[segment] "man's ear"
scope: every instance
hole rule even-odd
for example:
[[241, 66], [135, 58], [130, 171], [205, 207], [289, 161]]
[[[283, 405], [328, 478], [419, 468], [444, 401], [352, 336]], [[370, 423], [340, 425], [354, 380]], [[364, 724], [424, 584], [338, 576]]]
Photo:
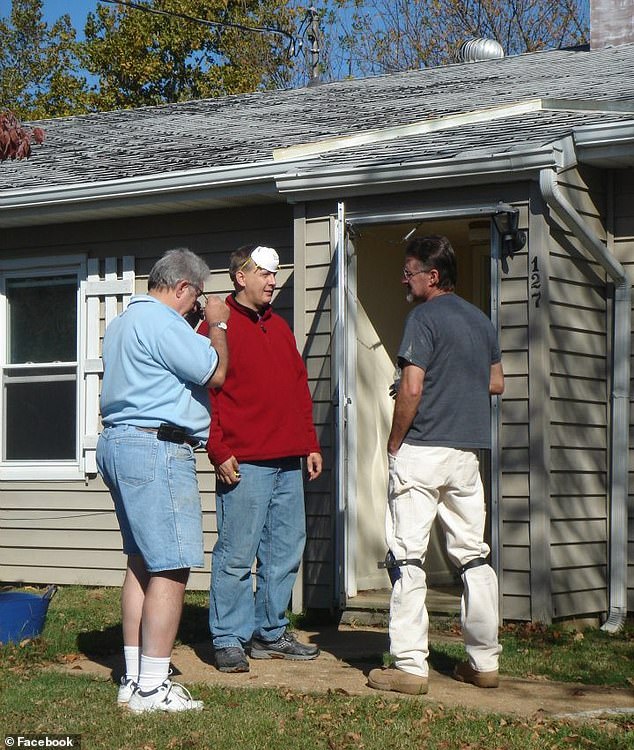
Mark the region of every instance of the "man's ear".
[[176, 285], [175, 289], [176, 297], [179, 298], [181, 297], [189, 285], [189, 282], [185, 280], [179, 280]]
[[246, 286], [245, 279], [245, 274], [242, 270], [238, 270], [235, 275], [235, 283], [240, 290]]

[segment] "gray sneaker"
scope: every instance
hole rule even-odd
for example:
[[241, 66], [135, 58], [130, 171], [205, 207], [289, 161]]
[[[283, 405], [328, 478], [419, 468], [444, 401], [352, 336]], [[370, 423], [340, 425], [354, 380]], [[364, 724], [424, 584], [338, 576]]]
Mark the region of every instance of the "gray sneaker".
[[248, 672], [250, 668], [245, 654], [242, 648], [233, 646], [235, 647], [228, 647], [215, 649], [215, 660], [216, 666], [219, 671], [228, 673], [243, 672]]
[[256, 659], [278, 659], [301, 660], [309, 660], [317, 658], [320, 652], [316, 645], [300, 643], [293, 634], [286, 630], [278, 640], [271, 642], [267, 642], [254, 637], [252, 640], [251, 653], [251, 658]]

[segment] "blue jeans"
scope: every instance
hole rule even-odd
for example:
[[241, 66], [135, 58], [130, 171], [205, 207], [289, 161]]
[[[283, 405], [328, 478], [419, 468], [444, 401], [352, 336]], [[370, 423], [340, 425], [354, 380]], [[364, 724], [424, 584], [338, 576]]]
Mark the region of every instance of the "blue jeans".
[[[213, 550], [210, 607], [210, 628], [214, 647], [245, 646], [254, 636], [266, 641], [278, 640], [289, 622], [285, 614], [304, 549], [306, 535], [303, 487], [300, 460], [295, 458], [254, 463], [240, 463], [241, 481], [233, 487], [217, 482], [217, 516], [218, 538]], [[254, 598], [251, 571], [254, 558], [256, 562], [256, 590]]]
[[148, 571], [155, 572], [204, 566], [203, 547], [202, 514], [193, 449], [187, 444], [177, 444], [158, 440], [155, 434], [142, 431], [129, 424], [105, 428], [99, 438], [97, 446], [97, 462], [99, 470], [112, 495], [123, 540], [123, 551], [127, 554], [141, 554]]

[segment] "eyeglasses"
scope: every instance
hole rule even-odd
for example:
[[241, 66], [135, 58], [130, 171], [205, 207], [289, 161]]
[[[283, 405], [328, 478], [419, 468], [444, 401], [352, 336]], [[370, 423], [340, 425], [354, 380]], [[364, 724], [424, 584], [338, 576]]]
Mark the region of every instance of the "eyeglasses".
[[421, 269], [417, 271], [412, 272], [407, 269], [408, 268], [403, 268], [402, 271], [402, 277], [408, 281], [414, 276], [415, 276], [422, 273], [427, 273], [428, 271], [424, 269]]
[[194, 284], [188, 281], [188, 285], [194, 289], [196, 293], [196, 297], [198, 301], [201, 297], [202, 299], [205, 305], [206, 305], [207, 301], [207, 297], [203, 290]]

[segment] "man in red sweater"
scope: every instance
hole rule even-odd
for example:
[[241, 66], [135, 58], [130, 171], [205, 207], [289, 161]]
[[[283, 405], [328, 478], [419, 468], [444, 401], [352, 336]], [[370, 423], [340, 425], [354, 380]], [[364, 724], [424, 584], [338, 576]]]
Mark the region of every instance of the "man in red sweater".
[[[315, 659], [319, 653], [317, 646], [300, 643], [288, 630], [286, 612], [304, 548], [306, 534], [301, 458], [305, 457], [309, 481], [318, 478], [322, 469], [322, 459], [312, 417], [312, 403], [308, 388], [306, 370], [288, 324], [270, 308], [280, 259], [273, 248], [249, 245], [232, 252], [229, 271], [235, 290], [226, 300], [231, 312], [227, 327], [227, 340], [232, 359], [222, 388], [211, 392], [213, 418], [207, 450], [216, 472], [218, 538], [212, 554], [210, 625], [217, 669], [224, 672], [244, 672], [250, 670], [245, 651], [250, 646], [251, 659], [282, 658], [296, 660]], [[254, 558], [256, 562], [256, 590], [254, 598], [251, 575]]]

